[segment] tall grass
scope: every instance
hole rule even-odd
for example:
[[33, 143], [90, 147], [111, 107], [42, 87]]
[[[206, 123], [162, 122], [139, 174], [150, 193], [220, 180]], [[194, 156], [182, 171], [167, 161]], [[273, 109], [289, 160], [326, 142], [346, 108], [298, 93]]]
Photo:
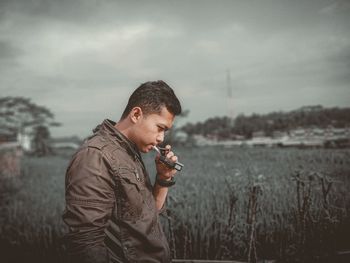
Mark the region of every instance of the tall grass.
[[[171, 190], [168, 206], [171, 213], [175, 239], [172, 245], [177, 257], [223, 259], [232, 258], [246, 260], [256, 254], [258, 258], [273, 258], [285, 261], [291, 257], [294, 261], [318, 261], [320, 256], [324, 258], [330, 257], [345, 244], [346, 235], [341, 234], [348, 229], [350, 196], [348, 192], [350, 188], [350, 158], [348, 151], [306, 150], [288, 149], [229, 149], [199, 148], [179, 152], [180, 157], [186, 164], [185, 170], [177, 178], [177, 186]], [[301, 197], [304, 206], [303, 210], [298, 208], [298, 201]], [[327, 195], [323, 192], [322, 183], [325, 188], [330, 187]], [[252, 205], [253, 199], [255, 199], [255, 213]], [[305, 219], [302, 223], [301, 216]]]
[[[230, 149], [209, 147], [205, 148], [177, 148], [177, 153], [185, 166], [183, 171], [177, 175], [176, 187], [171, 188], [167, 203], [168, 216], [162, 220], [175, 258], [195, 259], [238, 259], [252, 262], [262, 258], [271, 258], [283, 261], [298, 262], [326, 262], [338, 250], [346, 248], [350, 238], [346, 233], [349, 229], [350, 196], [348, 192], [350, 188], [350, 152], [346, 150], [249, 149], [236, 148]], [[25, 157], [22, 162], [22, 173], [20, 177], [1, 179], [0, 220], [0, 248], [4, 249], [5, 261], [20, 262], [30, 258], [38, 262], [65, 262], [64, 248], [60, 242], [60, 238], [67, 230], [60, 218], [64, 208], [64, 176], [68, 157], [57, 157], [36, 158]], [[152, 153], [144, 156], [151, 175], [155, 174]]]
[[68, 160], [57, 157], [34, 158], [30, 157], [25, 157], [22, 163], [22, 173], [20, 177], [6, 178], [2, 178], [1, 182], [0, 217], [0, 246], [3, 250], [2, 262], [65, 262], [65, 257], [60, 238], [66, 229], [60, 217], [64, 208], [64, 173]]

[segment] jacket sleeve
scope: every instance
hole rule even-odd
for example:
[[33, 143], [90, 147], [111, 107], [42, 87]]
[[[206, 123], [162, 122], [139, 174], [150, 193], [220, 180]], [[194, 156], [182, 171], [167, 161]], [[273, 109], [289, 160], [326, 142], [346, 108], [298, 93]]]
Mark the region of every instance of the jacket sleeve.
[[89, 147], [83, 149], [74, 156], [66, 172], [66, 190], [65, 195], [66, 201], [66, 205], [63, 217], [64, 222], [69, 226], [69, 232], [65, 237], [68, 253], [75, 262], [108, 262], [108, 256], [107, 249], [104, 243], [106, 225], [111, 215], [115, 201], [113, 180], [108, 171], [108, 165], [99, 149]]

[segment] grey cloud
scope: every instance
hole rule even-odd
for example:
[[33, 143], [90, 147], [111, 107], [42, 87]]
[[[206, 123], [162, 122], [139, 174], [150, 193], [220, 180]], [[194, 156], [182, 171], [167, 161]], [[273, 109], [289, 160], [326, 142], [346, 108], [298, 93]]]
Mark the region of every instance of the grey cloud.
[[344, 85], [348, 87], [349, 92], [349, 96], [348, 97], [350, 101], [350, 44], [349, 42], [349, 46], [333, 54], [330, 54], [326, 59], [327, 65], [327, 69], [332, 72], [331, 73], [328, 78], [327, 80], [327, 84], [331, 86]]
[[13, 46], [10, 42], [6, 41], [1, 41], [0, 39], [0, 60], [5, 59], [12, 59], [17, 57], [22, 53], [20, 49]]
[[[0, 2], [0, 83], [2, 94], [31, 96], [35, 102], [52, 107], [60, 121], [67, 125], [57, 131], [66, 133], [88, 129], [105, 116], [118, 117], [131, 91], [142, 82], [151, 79], [164, 79], [172, 85], [183, 102], [184, 108], [190, 109], [190, 121], [202, 120], [208, 117], [227, 114], [227, 94], [226, 71], [230, 68], [233, 91], [235, 113], [265, 112], [273, 110], [298, 108], [304, 104], [345, 105], [345, 99], [349, 94], [349, 74], [350, 11], [344, 1], [322, 0], [303, 0], [289, 1], [271, 0], [237, 1], [225, 0], [221, 1], [203, 0], [181, 1], [102, 1], [84, 0], [74, 1], [13, 0]], [[74, 123], [75, 119], [82, 119], [78, 128]]]
[[0, 77], [2, 74], [1, 75], [2, 71], [5, 74], [19, 66], [18, 65], [18, 63], [17, 59], [24, 53], [21, 49], [15, 46], [9, 41], [3, 40], [3, 42], [0, 38]]
[[[325, 8], [334, 2], [329, 0], [289, 1], [239, 1], [223, 0], [216, 2], [209, 0], [175, 1], [137, 1], [133, 0], [127, 1], [118, 1], [108, 0], [104, 1], [84, 0], [71, 1], [67, 0], [56, 1], [34, 0], [23, 0], [21, 1], [4, 1], [2, 8], [9, 13], [17, 13], [28, 16], [34, 19], [41, 17], [53, 20], [75, 23], [80, 25], [95, 26], [112, 24], [116, 25], [127, 22], [140, 23], [147, 21], [158, 23], [165, 23], [174, 21], [186, 25], [187, 29], [195, 34], [204, 34], [209, 30], [220, 30], [220, 27], [224, 26], [233, 21], [240, 21], [252, 27], [256, 27], [265, 28], [262, 33], [269, 31], [282, 30], [297, 26], [302, 27], [309, 24], [314, 24], [320, 22], [319, 17], [315, 14], [320, 13], [320, 9]], [[339, 12], [343, 12], [341, 8]]]

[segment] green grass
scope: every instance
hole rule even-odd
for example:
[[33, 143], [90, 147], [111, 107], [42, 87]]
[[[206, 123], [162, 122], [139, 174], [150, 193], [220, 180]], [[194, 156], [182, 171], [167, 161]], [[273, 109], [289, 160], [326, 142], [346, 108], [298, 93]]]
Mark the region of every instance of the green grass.
[[[350, 188], [350, 150], [341, 150], [255, 149], [232, 148], [228, 149], [207, 147], [203, 148], [177, 148], [177, 153], [185, 166], [182, 172], [178, 174], [176, 186], [171, 188], [168, 202], [169, 218], [164, 218], [164, 224], [174, 256], [179, 258], [224, 259], [236, 259], [247, 260], [250, 253], [251, 258], [256, 247], [257, 258], [271, 258], [294, 262], [311, 261], [320, 262], [334, 256], [335, 251], [350, 247], [343, 247], [350, 242], [348, 236], [350, 217], [350, 196], [348, 192]], [[64, 206], [64, 175], [69, 158], [56, 156], [41, 158], [24, 157], [22, 163], [22, 175], [17, 178], [2, 178], [0, 188], [0, 245], [6, 252], [5, 260], [16, 262], [31, 258], [37, 262], [65, 262], [64, 248], [60, 245], [60, 238], [67, 230], [61, 219]], [[146, 164], [149, 168], [150, 174], [154, 175], [153, 154], [144, 155]], [[322, 179], [325, 185], [332, 181], [329, 193], [325, 196], [322, 190]], [[256, 205], [256, 213], [252, 207], [253, 187], [257, 188]], [[248, 215], [254, 215], [255, 221], [247, 220]], [[304, 209], [298, 207], [298, 198]], [[296, 190], [299, 181], [299, 196]]]

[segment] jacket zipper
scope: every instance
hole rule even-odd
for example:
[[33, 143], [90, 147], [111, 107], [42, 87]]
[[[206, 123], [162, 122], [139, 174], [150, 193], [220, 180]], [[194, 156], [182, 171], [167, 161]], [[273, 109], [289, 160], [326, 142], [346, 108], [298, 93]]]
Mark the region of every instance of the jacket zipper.
[[137, 181], [140, 181], [140, 177], [137, 171], [135, 169], [134, 173], [136, 177]]

